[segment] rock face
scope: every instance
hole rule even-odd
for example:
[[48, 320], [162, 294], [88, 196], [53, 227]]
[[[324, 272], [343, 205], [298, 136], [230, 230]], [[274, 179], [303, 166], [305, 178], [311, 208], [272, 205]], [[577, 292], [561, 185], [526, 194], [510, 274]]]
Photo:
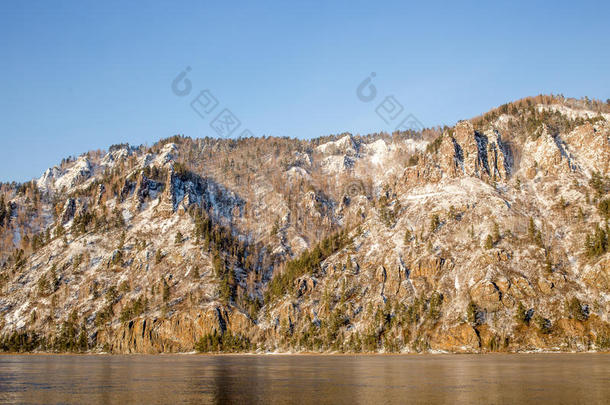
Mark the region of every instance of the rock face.
[[579, 168], [584, 169], [590, 172], [597, 170], [604, 176], [610, 175], [610, 142], [608, 126], [608, 121], [602, 121], [595, 124], [587, 123], [576, 128], [564, 136], [567, 152], [570, 155], [575, 156], [578, 160]]
[[440, 165], [444, 172], [452, 177], [456, 177], [465, 175], [496, 180], [508, 180], [513, 166], [512, 154], [507, 144], [503, 142], [500, 134], [496, 129], [485, 133], [475, 131], [473, 125], [467, 121], [461, 121], [456, 125], [453, 137], [446, 133], [442, 140], [440, 148]]
[[123, 323], [116, 329], [109, 331], [105, 331], [97, 338], [104, 343], [107, 350], [118, 353], [170, 353], [187, 352], [192, 350], [201, 336], [216, 333], [220, 334], [229, 329], [247, 332], [254, 326], [248, 318], [237, 312], [228, 312], [225, 308], [216, 307], [198, 311], [184, 310], [168, 318], [141, 317]]
[[69, 198], [66, 202], [61, 218], [63, 224], [67, 222], [73, 218], [76, 212], [76, 202], [74, 198]]
[[610, 345], [610, 260], [606, 204], [610, 187], [610, 124], [594, 111], [569, 109], [558, 102], [550, 106], [508, 108], [501, 116], [460, 122], [444, 131], [358, 137], [350, 135], [307, 141], [279, 138], [220, 140], [173, 137], [150, 147], [113, 146], [107, 155], [93, 152], [49, 170], [35, 183], [2, 186], [0, 203], [0, 350], [85, 350], [124, 353], [189, 352], [195, 350], [409, 352], [436, 351], [607, 350]]
[[487, 153], [490, 164], [491, 176], [495, 179], [507, 180], [510, 176], [513, 166], [513, 161], [512, 154], [508, 145], [502, 141], [500, 133], [495, 129], [488, 137], [489, 140]]
[[138, 211], [141, 210], [142, 206], [148, 201], [154, 200], [158, 193], [162, 192], [164, 187], [165, 183], [161, 183], [147, 178], [144, 174], [140, 174], [140, 175], [136, 183], [136, 187], [133, 196], [133, 203], [134, 209]]

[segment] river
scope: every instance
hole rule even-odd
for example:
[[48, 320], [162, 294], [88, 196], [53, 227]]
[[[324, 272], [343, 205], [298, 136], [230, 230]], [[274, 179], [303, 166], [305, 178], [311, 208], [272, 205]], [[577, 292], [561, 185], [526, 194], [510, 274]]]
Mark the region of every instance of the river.
[[234, 403], [287, 404], [291, 403], [334, 404], [376, 404], [406, 403], [489, 404], [518, 403], [587, 404], [610, 403], [610, 354], [492, 354], [484, 355], [220, 355], [0, 355], [0, 403], [43, 404], [89, 404], [102, 403], [131, 404]]

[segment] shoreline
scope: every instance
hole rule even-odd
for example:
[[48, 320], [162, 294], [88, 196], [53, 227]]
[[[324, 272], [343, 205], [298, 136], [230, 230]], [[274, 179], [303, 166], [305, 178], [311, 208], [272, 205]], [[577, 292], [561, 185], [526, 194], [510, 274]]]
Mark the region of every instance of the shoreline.
[[328, 352], [324, 353], [312, 352], [274, 352], [218, 353], [183, 352], [165, 353], [118, 353], [96, 352], [73, 353], [69, 352], [0, 352], [0, 356], [107, 356], [109, 357], [114, 356], [205, 356], [209, 357], [222, 356], [325, 356], [339, 357], [356, 356], [376, 356], [383, 357], [390, 356], [394, 357], [407, 356], [452, 356], [475, 355], [479, 356], [496, 355], [524, 355], [547, 354], [603, 354], [610, 355], [610, 351], [550, 351], [543, 350], [539, 351], [496, 352], [440, 352], [404, 353], [350, 353]]

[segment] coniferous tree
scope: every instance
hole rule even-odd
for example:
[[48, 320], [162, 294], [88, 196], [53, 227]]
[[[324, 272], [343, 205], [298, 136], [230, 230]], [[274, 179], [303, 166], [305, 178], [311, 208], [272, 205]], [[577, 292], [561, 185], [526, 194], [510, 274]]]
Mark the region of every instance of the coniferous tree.
[[405, 232], [404, 242], [407, 244], [410, 243], [412, 236], [411, 230], [409, 229], [408, 228]]
[[599, 172], [594, 171], [592, 174], [590, 181], [589, 179], [589, 184], [596, 192], [597, 197], [600, 198], [606, 191], [606, 184], [605, 180]]
[[607, 220], [610, 219], [610, 198], [606, 198], [606, 199], [601, 200], [598, 205], [598, 210], [601, 217]]
[[499, 242], [501, 237], [498, 223], [494, 221], [493, 232], [492, 236], [494, 244]]
[[430, 225], [430, 230], [433, 234], [437, 230], [441, 223], [440, 218], [438, 214], [434, 214], [431, 216]]
[[537, 229], [535, 225], [533, 217], [530, 217], [529, 219], [528, 230], [528, 237], [531, 243], [532, 242], [535, 240], [536, 232], [537, 234]]
[[81, 326], [81, 329], [78, 341], [78, 346], [80, 351], [82, 352], [87, 350], [88, 348], [88, 339], [86, 326], [86, 322], [84, 319], [83, 322]]
[[0, 227], [4, 226], [5, 219], [7, 215], [7, 211], [5, 207], [5, 202], [4, 195], [0, 195]]
[[55, 236], [56, 238], [64, 236], [65, 232], [65, 230], [62, 223], [60, 222], [57, 226], [55, 230]]
[[124, 230], [121, 234], [119, 241], [119, 243], [117, 249], [122, 250], [124, 247], [126, 236], [126, 234]]
[[586, 235], [585, 248], [587, 256], [592, 257], [596, 257], [601, 255], [609, 251], [610, 249], [608, 226], [607, 223], [605, 229], [601, 227], [597, 224], [593, 235]]
[[487, 239], [486, 237], [484, 248], [488, 250], [493, 248], [494, 244], [494, 240], [492, 236], [493, 235], [487, 235]]
[[516, 314], [515, 317], [518, 322], [524, 324], [528, 324], [529, 322], [528, 312], [522, 302], [519, 302], [517, 308]]
[[167, 280], [163, 279], [163, 287], [162, 296], [163, 302], [167, 302], [169, 300], [170, 296], [170, 287], [166, 281]]
[[7, 224], [10, 223], [11, 218], [13, 215], [14, 210], [13, 206], [9, 201], [6, 206], [6, 214], [5, 221]]
[[478, 319], [478, 306], [472, 301], [471, 300], [467, 307], [467, 318], [468, 322], [474, 325], [477, 325], [479, 320]]
[[538, 230], [532, 217], [529, 218], [528, 233], [528, 238], [530, 242], [538, 246], [538, 247], [542, 247], [543, 245], [542, 234], [540, 230]]

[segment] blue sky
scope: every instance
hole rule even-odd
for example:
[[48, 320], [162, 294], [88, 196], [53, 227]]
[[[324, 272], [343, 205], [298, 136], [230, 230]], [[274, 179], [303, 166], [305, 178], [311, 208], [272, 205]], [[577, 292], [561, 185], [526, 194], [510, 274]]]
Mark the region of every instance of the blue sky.
[[[210, 124], [217, 112], [226, 107], [242, 122], [236, 133], [248, 128], [253, 134], [307, 138], [344, 132], [363, 133], [393, 130], [374, 111], [383, 98], [391, 95], [426, 126], [450, 124], [479, 114], [508, 101], [545, 92], [575, 97], [610, 98], [610, 31], [608, 2], [462, 2], [379, 2], [365, 1], [273, 2], [148, 2], [31, 1], [1, 3], [0, 20], [0, 181], [23, 181], [39, 176], [47, 167], [57, 164], [62, 158], [121, 142], [153, 144], [158, 139], [176, 134], [198, 137], [216, 135]], [[206, 88], [219, 104], [210, 116], [200, 117], [189, 105]], [[372, 82], [379, 95], [367, 104], [356, 97], [356, 88], [373, 71], [376, 75]], [[172, 81], [188, 66], [192, 91], [181, 98], [172, 92]]]

